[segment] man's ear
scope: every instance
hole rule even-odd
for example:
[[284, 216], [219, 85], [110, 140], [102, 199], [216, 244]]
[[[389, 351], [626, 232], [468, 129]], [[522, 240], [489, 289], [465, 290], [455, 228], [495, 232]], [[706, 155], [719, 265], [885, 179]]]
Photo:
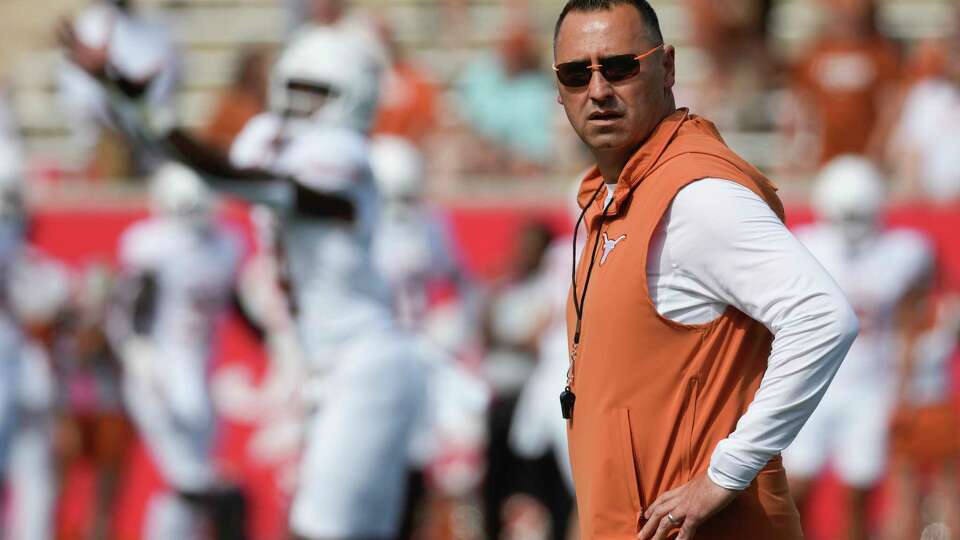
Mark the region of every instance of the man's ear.
[[674, 87], [676, 78], [675, 67], [675, 48], [671, 45], [665, 45], [663, 50], [664, 52], [662, 61], [665, 74], [664, 82], [664, 86], [667, 90]]
[[563, 104], [561, 97], [559, 94], [557, 94], [556, 99], [557, 103], [561, 105]]

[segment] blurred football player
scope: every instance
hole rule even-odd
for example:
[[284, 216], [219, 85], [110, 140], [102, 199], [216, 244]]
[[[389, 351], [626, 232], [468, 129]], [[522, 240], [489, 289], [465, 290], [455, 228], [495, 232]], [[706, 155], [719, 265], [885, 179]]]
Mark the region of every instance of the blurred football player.
[[93, 264], [85, 269], [79, 277], [73, 300], [63, 314], [52, 339], [51, 355], [62, 390], [59, 405], [62, 409], [57, 428], [57, 444], [59, 469], [62, 474], [69, 474], [79, 462], [94, 468], [96, 496], [92, 502], [92, 523], [77, 523], [76, 528], [63, 526], [58, 533], [65, 540], [105, 537], [109, 530], [125, 460], [134, 431], [124, 410], [119, 359], [107, 340], [106, 327], [114, 284], [111, 273], [105, 265]]
[[[556, 413], [556, 387], [564, 385], [568, 364], [565, 311], [565, 302], [544, 302], [549, 308], [536, 341], [536, 365], [521, 391], [511, 422], [509, 440], [511, 450], [528, 463], [527, 467], [536, 470], [534, 495], [544, 506], [549, 513], [551, 522], [551, 538], [559, 540], [567, 538], [570, 517], [573, 506], [573, 482], [566, 437], [566, 421]], [[551, 300], [564, 299], [569, 287], [570, 244], [572, 240], [568, 235], [554, 241], [545, 255], [541, 273], [545, 292], [554, 292], [545, 296]]]
[[864, 158], [845, 154], [830, 162], [821, 172], [813, 193], [813, 204], [822, 222], [797, 231], [797, 236], [834, 278], [854, 306], [861, 322], [860, 333], [820, 404], [784, 455], [787, 470], [791, 473], [791, 489], [802, 516], [806, 510], [810, 485], [830, 462], [846, 489], [849, 520], [848, 539], [867, 538], [867, 495], [880, 479], [886, 465], [888, 426], [893, 400], [893, 360], [891, 346], [896, 310], [908, 293], [925, 274], [931, 263], [931, 250], [922, 235], [906, 230], [883, 231], [880, 220], [885, 200], [884, 182], [875, 166]]
[[402, 507], [408, 461], [404, 449], [408, 448], [422, 400], [423, 374], [410, 338], [398, 329], [391, 314], [389, 290], [372, 262], [371, 243], [379, 213], [379, 202], [369, 163], [367, 134], [376, 108], [380, 63], [351, 34], [332, 28], [321, 28], [299, 36], [279, 58], [272, 77], [271, 112], [254, 118], [236, 140], [230, 155], [235, 167], [267, 169], [282, 179], [289, 203], [280, 207], [281, 233], [293, 307], [310, 374], [306, 381], [315, 402], [308, 423], [297, 488], [291, 508], [290, 528], [297, 537], [323, 540], [392, 538], [396, 534]]
[[[547, 295], [557, 292], [552, 283], [547, 282], [547, 255], [554, 240], [553, 230], [545, 223], [531, 219], [516, 232], [508, 273], [490, 295], [482, 323], [487, 352], [484, 362], [484, 372], [493, 389], [494, 395], [488, 419], [487, 469], [483, 489], [486, 536], [493, 539], [512, 534], [506, 509], [518, 506], [510, 502], [519, 494], [539, 495], [545, 484], [538, 476], [538, 468], [515, 453], [510, 440], [517, 409], [525, 386], [535, 370], [539, 354], [538, 346], [555, 307], [554, 298]], [[556, 473], [551, 480], [558, 479]]]
[[69, 295], [68, 275], [60, 265], [26, 243], [27, 216], [22, 185], [22, 156], [15, 145], [2, 145], [0, 149], [0, 352], [0, 479], [7, 484], [9, 499], [3, 537], [30, 540], [44, 540], [51, 537], [55, 487], [52, 447], [52, 428], [55, 399], [54, 382], [48, 353], [50, 332]]
[[960, 330], [960, 311], [957, 298], [944, 295], [934, 288], [934, 275], [931, 268], [926, 279], [919, 283], [897, 314], [895, 351], [897, 355], [896, 405], [891, 428], [891, 491], [893, 499], [892, 510], [887, 516], [884, 539], [903, 540], [927, 537], [935, 527], [946, 531], [945, 537], [953, 537], [960, 529], [960, 495], [955, 480], [960, 460], [960, 423], [951, 392], [951, 360], [956, 352]]
[[[535, 493], [549, 512], [551, 521], [551, 538], [558, 539], [567, 538], [572, 516], [575, 511], [573, 498], [574, 488], [567, 442], [567, 423], [556, 411], [556, 388], [565, 384], [569, 362], [566, 316], [566, 293], [569, 289], [570, 246], [573, 240], [572, 234], [561, 235], [552, 242], [544, 256], [540, 272], [545, 299], [542, 327], [537, 339], [536, 348], [537, 359], [535, 368], [523, 387], [510, 425], [509, 444], [514, 453], [537, 466], [539, 474], [538, 481], [543, 487]], [[576, 222], [581, 210], [577, 204], [570, 204], [570, 222]], [[568, 199], [575, 202], [579, 186], [579, 178], [572, 184]], [[578, 237], [578, 253], [582, 253], [583, 234]]]
[[377, 136], [371, 143], [371, 165], [383, 203], [373, 243], [374, 264], [385, 277], [393, 295], [394, 311], [399, 324], [417, 335], [421, 357], [429, 367], [427, 401], [412, 449], [412, 457], [416, 471], [411, 477], [410, 490], [401, 537], [409, 537], [416, 527], [414, 515], [427, 516], [422, 507], [428, 503], [427, 487], [441, 498], [450, 498], [454, 504], [465, 503], [463, 496], [476, 488], [482, 476], [483, 419], [489, 399], [489, 392], [484, 381], [464, 364], [477, 342], [474, 333], [478, 296], [460, 263], [448, 225], [440, 214], [425, 201], [426, 173], [421, 152], [408, 140], [394, 136]]
[[[0, 348], [2, 354], [0, 361], [0, 470], [6, 478], [10, 446], [16, 427], [16, 409], [17, 383], [20, 368], [19, 351], [22, 338], [10, 304], [7, 287], [3, 286], [0, 290]], [[12, 148], [5, 145], [0, 148], [0, 284], [6, 284], [23, 247], [23, 235], [25, 224], [20, 176], [22, 163], [20, 154]]]
[[4, 285], [12, 312], [22, 333], [19, 348], [19, 371], [17, 379], [16, 424], [8, 466], [8, 486], [11, 502], [7, 538], [30, 540], [47, 540], [53, 537], [54, 512], [57, 490], [54, 457], [54, 435], [56, 404], [56, 382], [52, 368], [50, 351], [58, 320], [68, 304], [70, 292], [70, 276], [62, 266], [38, 250], [27, 247], [21, 253]]
[[126, 279], [126, 309], [116, 317], [112, 331], [124, 365], [124, 397], [132, 418], [170, 491], [156, 494], [149, 503], [144, 535], [148, 540], [194, 538], [205, 514], [219, 539], [244, 538], [244, 498], [238, 490], [229, 486], [215, 463], [214, 446], [217, 425], [209, 388], [210, 364], [216, 325], [224, 318], [235, 297], [235, 281], [243, 250], [238, 235], [215, 222], [213, 194], [193, 171], [181, 165], [169, 162], [154, 175], [150, 188], [152, 216], [131, 226], [121, 237], [118, 256]]
[[[386, 278], [395, 296], [395, 305], [398, 321], [406, 328], [429, 331], [431, 325], [448, 327], [452, 324], [432, 323], [430, 316], [437, 314], [434, 308], [448, 298], [443, 298], [445, 293], [459, 301], [461, 317], [444, 309], [455, 320], [450, 322], [456, 327], [471, 327], [470, 323], [461, 319], [471, 316], [471, 288], [450, 233], [450, 227], [441, 214], [425, 202], [426, 174], [423, 157], [415, 145], [400, 137], [384, 135], [374, 138], [371, 145], [371, 164], [383, 204], [373, 244], [375, 263]], [[463, 346], [438, 333], [434, 336], [451, 350]], [[462, 329], [454, 336], [464, 336]]]
[[380, 205], [369, 165], [367, 135], [375, 112], [382, 64], [375, 51], [353, 33], [333, 27], [302, 32], [280, 56], [273, 69], [269, 99], [270, 111], [252, 118], [235, 140], [228, 159], [174, 126], [159, 127], [142, 118], [137, 126], [161, 141], [177, 157], [209, 175], [245, 182], [240, 194], [277, 206], [290, 302], [310, 372], [304, 383], [314, 402], [308, 423], [297, 488], [291, 508], [290, 528], [296, 536], [314, 539], [393, 538], [401, 512], [408, 459], [397, 448], [408, 448], [422, 400], [423, 372], [409, 337], [398, 329], [391, 314], [389, 291], [371, 261], [370, 246]]

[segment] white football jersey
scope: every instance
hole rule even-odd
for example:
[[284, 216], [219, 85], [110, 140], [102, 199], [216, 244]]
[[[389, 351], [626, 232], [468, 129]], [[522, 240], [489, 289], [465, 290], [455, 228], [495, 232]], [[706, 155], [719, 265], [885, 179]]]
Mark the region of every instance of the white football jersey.
[[[909, 352], [912, 356], [911, 371], [905, 384], [905, 400], [911, 405], [918, 407], [941, 404], [951, 399], [952, 378], [951, 373], [951, 362], [960, 341], [960, 303], [953, 297], [937, 300], [934, 324], [920, 333]], [[900, 334], [895, 354], [901, 355], [906, 353], [904, 336]]]
[[[913, 406], [936, 405], [950, 399], [951, 376], [950, 371], [950, 360], [957, 347], [957, 333], [955, 325], [935, 327], [922, 334], [917, 341], [913, 353], [915, 357], [912, 371], [907, 384], [906, 398]], [[896, 351], [902, 352], [902, 344]]]
[[819, 224], [799, 229], [795, 235], [805, 245], [836, 281], [854, 308], [860, 320], [860, 332], [836, 375], [832, 386], [839, 388], [879, 383], [886, 385], [891, 382], [894, 320], [896, 308], [904, 296], [932, 266], [933, 260], [932, 248], [922, 235], [911, 231], [897, 230], [880, 233], [856, 249], [846, 242], [838, 229], [825, 224]]
[[239, 236], [229, 229], [215, 226], [206, 230], [195, 229], [171, 219], [154, 217], [136, 223], [123, 233], [120, 243], [120, 263], [131, 273], [152, 273], [157, 281], [156, 309], [150, 337], [163, 349], [189, 356], [202, 364], [208, 359], [215, 324], [225, 313], [230, 301], [242, 253], [242, 245]]
[[432, 281], [454, 279], [458, 272], [454, 245], [443, 219], [427, 208], [403, 204], [386, 205], [373, 240], [373, 250], [375, 263], [384, 276], [394, 294], [396, 314], [406, 328], [420, 327], [429, 307], [428, 286]]
[[[264, 113], [252, 119], [237, 138], [230, 152], [233, 165], [244, 167], [256, 166], [292, 179], [288, 185], [288, 204], [281, 212], [283, 250], [286, 257], [301, 336], [309, 360], [315, 368], [336, 361], [334, 350], [352, 337], [390, 324], [389, 291], [372, 261], [371, 241], [379, 213], [379, 200], [369, 165], [367, 141], [363, 135], [346, 129], [326, 127], [313, 122], [284, 123], [278, 115]], [[349, 201], [355, 209], [357, 219], [350, 224], [312, 213], [308, 201], [311, 193], [338, 197]]]

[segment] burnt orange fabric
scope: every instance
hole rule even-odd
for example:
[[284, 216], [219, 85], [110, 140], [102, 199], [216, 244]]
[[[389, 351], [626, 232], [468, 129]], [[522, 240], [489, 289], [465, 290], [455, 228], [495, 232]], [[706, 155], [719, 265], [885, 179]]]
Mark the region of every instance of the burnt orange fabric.
[[960, 419], [954, 405], [948, 402], [918, 408], [902, 406], [894, 413], [891, 435], [891, 451], [893, 459], [911, 464], [918, 467], [926, 467], [939, 466], [960, 456]]
[[[643, 524], [642, 511], [663, 493], [706, 471], [717, 443], [729, 435], [753, 398], [767, 365], [772, 336], [766, 328], [732, 307], [711, 324], [681, 325], [658, 315], [648, 294], [645, 270], [648, 244], [660, 219], [679, 190], [691, 182], [710, 176], [733, 180], [758, 193], [782, 219], [783, 209], [772, 185], [759, 172], [728, 149], [711, 123], [681, 109], [664, 120], [623, 169], [607, 217], [602, 216], [603, 192], [587, 210], [588, 239], [578, 270], [578, 290], [584, 283], [598, 227], [611, 239], [625, 236], [602, 264], [598, 255], [584, 307], [582, 331], [572, 387], [577, 401], [567, 430], [583, 540], [632, 540]], [[797, 513], [789, 493], [779, 455], [735, 501], [703, 525], [697, 533], [698, 540], [790, 540], [802, 537]], [[596, 168], [583, 180], [579, 198], [582, 207], [604, 182]], [[572, 300], [567, 303], [571, 345], [576, 318]]]
[[794, 74], [794, 89], [812, 106], [816, 122], [820, 128], [821, 151], [819, 157], [821, 164], [841, 154], [865, 152], [877, 122], [884, 92], [889, 92], [899, 76], [899, 60], [896, 52], [886, 40], [872, 39], [844, 41], [824, 39], [817, 43], [796, 67]]

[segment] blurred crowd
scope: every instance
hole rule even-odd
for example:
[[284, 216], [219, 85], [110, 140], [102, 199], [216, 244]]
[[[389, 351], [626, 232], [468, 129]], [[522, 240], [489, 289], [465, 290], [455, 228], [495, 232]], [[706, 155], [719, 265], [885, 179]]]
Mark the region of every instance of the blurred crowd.
[[[920, 134], [950, 128], [938, 125], [931, 111], [952, 104], [956, 83], [956, 21], [943, 21], [941, 28], [912, 41], [891, 37], [891, 19], [874, 0], [803, 0], [818, 22], [809, 39], [787, 47], [776, 36], [772, 25], [790, 25], [773, 0], [678, 1], [685, 51], [694, 51], [678, 89], [678, 102], [711, 119], [731, 134], [765, 134], [764, 149], [746, 147], [742, 150], [778, 178], [807, 180], [831, 158], [845, 153], [867, 154], [895, 180], [896, 195], [933, 199], [955, 198], [957, 171], [938, 147], [956, 137], [940, 137], [922, 141]], [[288, 34], [277, 44], [237, 46], [233, 80], [202, 118], [189, 119], [207, 141], [224, 151], [248, 118], [271, 107], [267, 97], [272, 63], [286, 40], [311, 27], [345, 25], [369, 36], [368, 45], [386, 67], [373, 134], [392, 134], [408, 139], [424, 151], [433, 180], [457, 181], [463, 178], [570, 177], [587, 164], [587, 157], [567, 126], [560, 107], [554, 105], [548, 27], [531, 4], [520, 1], [506, 3], [493, 40], [478, 48], [468, 3], [449, 0], [437, 3], [439, 26], [432, 48], [473, 52], [449, 57], [463, 64], [456, 67], [431, 65], [445, 56], [418, 54], [422, 44], [398, 40], [396, 22], [386, 15], [334, 2], [290, 1], [284, 3]], [[132, 4], [115, 31], [96, 10], [85, 10], [76, 22], [77, 44], [102, 43], [109, 32], [115, 42], [109, 64], [132, 81], [151, 80], [144, 97], [159, 122], [176, 117], [187, 54], [171, 37], [168, 22], [151, 15], [140, 15]], [[97, 61], [98, 46], [82, 52], [59, 69], [56, 78], [59, 101], [76, 148], [83, 157], [80, 164], [84, 177], [129, 177], [143, 174], [149, 168], [98, 110], [95, 93], [74, 68]]]
[[[114, 264], [69, 265], [33, 246], [31, 184], [35, 172], [19, 130], [11, 85], [0, 80], [0, 470], [5, 485], [1, 536], [15, 540], [133, 538], [276, 538], [565, 539], [577, 536], [564, 424], [557, 401], [568, 366], [565, 301], [571, 262], [573, 196], [558, 205], [551, 221], [525, 216], [512, 238], [504, 266], [493, 276], [473, 274], [443, 207], [430, 197], [437, 178], [563, 178], [567, 184], [589, 161], [557, 104], [545, 23], [525, 1], [506, 2], [497, 42], [457, 69], [448, 85], [398, 39], [394, 20], [339, 0], [286, 0], [286, 33], [279, 45], [238, 46], [232, 79], [194, 129], [183, 128], [178, 108], [186, 56], [165, 23], [140, 10], [136, 0], [90, 0], [50, 28], [57, 42], [56, 96], [84, 179], [124, 179], [146, 189], [149, 212], [117, 238]], [[774, 180], [802, 178], [817, 222], [797, 234], [842, 286], [861, 316], [862, 334], [817, 413], [785, 456], [794, 495], [807, 522], [842, 519], [830, 534], [848, 538], [960, 538], [960, 429], [950, 368], [960, 332], [960, 306], [937, 258], [942, 247], [919, 231], [888, 231], [882, 217], [891, 202], [906, 199], [947, 207], [960, 201], [960, 7], [941, 35], [908, 42], [891, 38], [872, 0], [806, 0], [822, 17], [814, 39], [789, 56], [773, 45], [773, 0], [676, 0], [703, 76], [677, 88], [678, 104], [715, 121], [722, 133], [764, 133], [777, 142], [762, 164]], [[268, 467], [283, 530], [250, 533], [258, 484], [222, 461], [222, 431], [227, 423], [247, 426], [241, 451]], [[133, 450], [142, 443], [160, 478], [133, 533], [117, 525]], [[441, 0], [439, 48], [462, 48], [471, 38], [467, 0]], [[263, 369], [213, 363], [228, 319], [248, 346], [265, 352]], [[66, 479], [79, 463], [93, 471], [84, 520], [65, 519], [65, 506], [79, 504]], [[816, 513], [817, 481], [830, 469], [842, 488], [837, 513]], [[244, 199], [242, 226], [219, 219], [226, 196]], [[871, 503], [885, 485], [882, 512]], [[349, 502], [362, 501], [367, 513], [354, 511]]]

